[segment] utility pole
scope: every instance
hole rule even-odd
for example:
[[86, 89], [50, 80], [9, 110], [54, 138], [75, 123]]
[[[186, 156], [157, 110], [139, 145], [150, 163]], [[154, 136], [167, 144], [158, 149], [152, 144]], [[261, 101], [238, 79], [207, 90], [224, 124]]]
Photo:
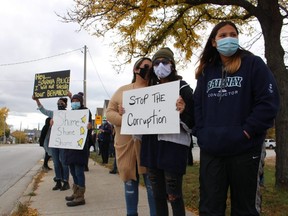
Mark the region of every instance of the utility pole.
[[87, 96], [86, 92], [87, 94], [86, 89], [86, 59], [87, 47], [85, 44], [84, 49], [84, 73], [83, 88], [84, 88], [83, 91], [84, 95], [83, 102], [84, 106], [86, 106], [86, 94]]
[[5, 134], [6, 130], [6, 120], [5, 116], [3, 116], [4, 120], [4, 129], [3, 136], [4, 134], [3, 139], [3, 143], [6, 144], [6, 132]]

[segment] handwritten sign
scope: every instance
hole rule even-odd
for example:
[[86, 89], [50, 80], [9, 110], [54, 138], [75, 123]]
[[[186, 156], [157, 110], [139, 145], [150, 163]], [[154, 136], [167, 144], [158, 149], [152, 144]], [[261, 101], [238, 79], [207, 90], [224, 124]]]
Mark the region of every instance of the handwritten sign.
[[68, 90], [69, 90], [70, 76], [70, 70], [64, 70], [66, 71], [61, 71], [45, 73], [35, 74], [34, 89], [34, 93], [33, 95], [37, 98], [47, 98], [56, 97], [67, 96]]
[[53, 112], [53, 125], [51, 131], [49, 142], [49, 147], [56, 148], [74, 149], [78, 150], [82, 150], [85, 144], [87, 133], [87, 127], [89, 119], [89, 109], [84, 109], [82, 110], [74, 110], [68, 111], [58, 110]]
[[180, 133], [180, 124], [179, 113], [176, 109], [176, 101], [179, 97], [179, 81], [175, 81], [164, 84], [132, 90], [127, 91], [123, 92], [123, 105], [125, 112], [122, 117], [121, 134], [159, 134]]

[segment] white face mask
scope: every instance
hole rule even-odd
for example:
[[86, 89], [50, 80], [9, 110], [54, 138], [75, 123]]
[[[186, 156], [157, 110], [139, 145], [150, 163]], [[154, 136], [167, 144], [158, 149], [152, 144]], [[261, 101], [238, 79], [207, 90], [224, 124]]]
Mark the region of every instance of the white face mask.
[[152, 67], [154, 68], [154, 72], [159, 79], [168, 77], [171, 73], [172, 69], [171, 71], [171, 64], [168, 64], [164, 65], [161, 63], [157, 66]]

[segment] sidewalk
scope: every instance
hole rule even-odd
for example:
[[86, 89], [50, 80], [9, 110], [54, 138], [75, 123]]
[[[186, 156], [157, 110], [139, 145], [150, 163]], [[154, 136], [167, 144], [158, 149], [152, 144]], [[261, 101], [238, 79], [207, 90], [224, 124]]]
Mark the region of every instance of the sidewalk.
[[[125, 216], [126, 214], [123, 181], [115, 174], [109, 174], [109, 169], [99, 165], [90, 159], [89, 164], [90, 172], [85, 172], [86, 182], [86, 191], [85, 196], [86, 204], [81, 206], [73, 207], [67, 207], [66, 205], [65, 196], [73, 194], [71, 189], [64, 191], [57, 190], [53, 192], [52, 187], [56, 184], [53, 180], [54, 174], [53, 170], [46, 173], [42, 179], [37, 190], [35, 191], [36, 195], [31, 197], [30, 202], [31, 203], [30, 207], [38, 210], [41, 216], [46, 216], [50, 215], [57, 216], [72, 216], [76, 215], [87, 216]], [[146, 191], [144, 187], [139, 187], [139, 197], [138, 212], [139, 216], [149, 216], [149, 207], [148, 205]], [[186, 216], [195, 216], [192, 212], [187, 211]], [[169, 203], [169, 215], [173, 215]], [[72, 185], [72, 178], [70, 175], [70, 185]]]

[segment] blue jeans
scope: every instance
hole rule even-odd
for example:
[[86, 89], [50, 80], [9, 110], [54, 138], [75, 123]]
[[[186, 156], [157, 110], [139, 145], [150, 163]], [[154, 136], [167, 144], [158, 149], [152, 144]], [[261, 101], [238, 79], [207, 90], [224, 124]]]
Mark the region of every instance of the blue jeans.
[[[131, 216], [139, 214], [138, 213], [137, 209], [138, 207], [138, 201], [139, 195], [138, 197], [139, 182], [139, 178], [138, 176], [137, 181], [131, 180], [126, 181], [128, 182], [124, 182], [125, 195], [127, 214], [127, 216]], [[150, 181], [147, 174], [143, 174], [143, 177], [147, 192], [148, 201], [150, 210], [150, 216], [156, 216], [155, 202], [154, 200], [152, 188]]]
[[67, 181], [68, 183], [69, 177], [69, 169], [68, 165], [65, 165], [64, 162], [64, 149], [55, 148], [51, 148], [52, 154], [52, 158], [54, 165], [55, 178], [56, 180]]
[[75, 184], [81, 187], [85, 187], [85, 176], [84, 171], [85, 169], [85, 165], [71, 164], [69, 166], [71, 175], [72, 175], [74, 183]]
[[175, 173], [167, 172], [163, 170], [157, 169], [149, 169], [149, 176], [153, 190], [153, 193], [155, 200], [157, 216], [169, 216], [168, 209], [167, 199], [171, 203], [173, 214], [173, 216], [185, 216], [185, 209], [182, 192], [182, 185], [183, 175]]

